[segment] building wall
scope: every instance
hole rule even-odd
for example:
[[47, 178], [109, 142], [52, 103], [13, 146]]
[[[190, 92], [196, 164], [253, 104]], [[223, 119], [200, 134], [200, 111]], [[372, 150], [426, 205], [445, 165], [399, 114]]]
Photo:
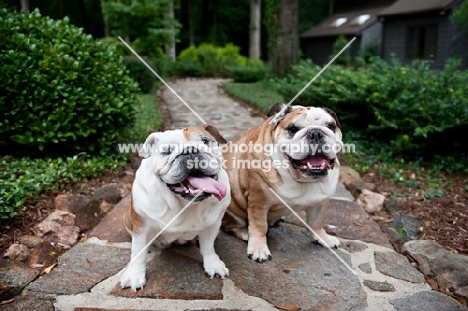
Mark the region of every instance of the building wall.
[[[330, 61], [333, 50], [333, 45], [337, 38], [337, 36], [330, 36], [326, 37], [322, 37], [304, 38], [301, 41], [301, 45], [304, 56], [304, 58], [312, 60], [315, 64], [321, 65], [325, 65]], [[360, 49], [361, 41], [361, 37], [357, 37], [355, 41], [351, 45], [349, 48], [351, 51], [351, 59], [353, 60], [358, 54]], [[348, 40], [352, 40], [352, 36], [345, 36]]]

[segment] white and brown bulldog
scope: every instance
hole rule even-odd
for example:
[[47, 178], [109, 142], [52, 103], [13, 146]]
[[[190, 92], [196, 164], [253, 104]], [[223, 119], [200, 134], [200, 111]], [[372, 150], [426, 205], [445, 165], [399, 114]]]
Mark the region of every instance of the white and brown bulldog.
[[[226, 142], [215, 127], [208, 125], [197, 127], [191, 127], [180, 130], [153, 133], [148, 137], [139, 153], [143, 158], [132, 188], [132, 202], [124, 215], [124, 225], [132, 237], [131, 262], [122, 275], [120, 281], [122, 287], [130, 287], [135, 291], [145, 285], [146, 281], [145, 277], [147, 253], [144, 246], [163, 229], [192, 199], [197, 198], [155, 241], [158, 246], [166, 246], [173, 242], [183, 243], [198, 237], [205, 272], [209, 277], [218, 276], [223, 277], [228, 275], [229, 271], [215, 252], [214, 241], [218, 234], [223, 216], [230, 202], [230, 193], [229, 180], [226, 172], [222, 167], [222, 157], [218, 149], [212, 147]], [[201, 148], [209, 145], [211, 148]]]
[[[269, 227], [291, 212], [269, 189], [270, 187], [296, 211], [306, 210], [307, 222], [320, 238], [313, 236], [321, 244], [326, 243], [331, 247], [337, 247], [341, 244], [337, 238], [329, 235], [323, 229], [326, 208], [330, 197], [335, 191], [339, 176], [337, 152], [342, 146], [342, 135], [340, 125], [336, 115], [331, 109], [323, 108], [296, 106], [288, 107], [283, 104], [275, 104], [264, 123], [245, 132], [241, 137], [234, 141], [231, 145], [252, 144], [260, 144], [264, 146], [263, 151], [241, 152], [242, 148], [229, 148], [223, 155], [225, 159], [231, 187], [231, 202], [222, 224], [223, 229], [248, 242], [247, 253], [250, 259], [261, 262], [271, 258], [266, 236]], [[256, 162], [272, 161], [273, 165], [271, 170], [245, 167], [245, 164]], [[272, 151], [267, 154], [265, 150]]]

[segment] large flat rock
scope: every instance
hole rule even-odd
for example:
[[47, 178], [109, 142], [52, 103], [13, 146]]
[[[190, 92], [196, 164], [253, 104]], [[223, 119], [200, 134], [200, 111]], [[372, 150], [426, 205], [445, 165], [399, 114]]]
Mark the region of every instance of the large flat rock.
[[376, 269], [383, 274], [390, 276], [394, 278], [403, 280], [414, 283], [424, 283], [425, 281], [424, 276], [416, 269], [409, 263], [405, 256], [402, 255], [395, 252], [375, 252], [374, 255]]
[[[237, 287], [249, 295], [259, 297], [280, 308], [303, 310], [364, 310], [366, 306], [366, 295], [360, 284], [359, 279], [350, 271], [334, 256], [330, 250], [314, 244], [308, 236], [305, 229], [290, 224], [283, 224], [279, 226], [270, 228], [268, 235], [268, 243], [274, 260], [260, 264], [247, 258], [247, 244], [240, 240], [223, 232], [217, 237], [216, 248], [220, 256], [230, 270], [230, 278]], [[349, 256], [338, 250], [337, 253], [349, 264]]]
[[115, 247], [98, 245], [87, 243], [80, 243], [64, 254], [59, 257], [57, 266], [48, 274], [43, 275], [35, 281], [29, 284], [26, 289], [32, 291], [45, 293], [71, 295], [86, 292], [103, 280], [115, 274], [125, 266], [130, 261], [130, 250]]
[[467, 307], [460, 304], [454, 299], [439, 292], [431, 291], [424, 291], [415, 294], [411, 296], [402, 298], [394, 299], [389, 301], [397, 311], [410, 311], [412, 310], [417, 311], [421, 310], [428, 311], [452, 311], [459, 310], [468, 311]]
[[131, 236], [126, 230], [123, 224], [123, 216], [126, 210], [130, 204], [131, 199], [130, 195], [125, 196], [111, 211], [106, 214], [102, 220], [89, 234], [90, 238], [94, 236], [102, 240], [106, 240], [109, 242], [126, 242], [131, 241]]

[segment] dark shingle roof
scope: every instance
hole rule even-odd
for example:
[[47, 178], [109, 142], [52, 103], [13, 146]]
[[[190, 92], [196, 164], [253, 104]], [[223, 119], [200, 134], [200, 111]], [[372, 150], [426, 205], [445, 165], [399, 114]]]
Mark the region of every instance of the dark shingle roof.
[[380, 12], [380, 16], [397, 15], [410, 14], [419, 13], [436, 10], [440, 10], [444, 9], [448, 6], [454, 2], [454, 0], [399, 0], [390, 6]]

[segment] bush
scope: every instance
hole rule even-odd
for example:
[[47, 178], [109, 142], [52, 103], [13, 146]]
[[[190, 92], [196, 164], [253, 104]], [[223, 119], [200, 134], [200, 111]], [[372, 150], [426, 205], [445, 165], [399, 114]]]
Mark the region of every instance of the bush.
[[[332, 49], [332, 53], [330, 56], [330, 60], [338, 54], [349, 42], [343, 35], [339, 35], [333, 45]], [[351, 63], [351, 51], [348, 47], [348, 49], [345, 49], [335, 61], [334, 63], [337, 64], [349, 66]]]
[[235, 82], [255, 82], [263, 79], [266, 75], [267, 69], [261, 61], [250, 61], [243, 65], [236, 65], [226, 66], [226, 70], [228, 71], [230, 77], [234, 79]]
[[[141, 60], [134, 56], [125, 56], [124, 59], [125, 66], [128, 71], [130, 77], [137, 82], [141, 92], [146, 93], [150, 93], [153, 89], [158, 78], [153, 74]], [[148, 58], [144, 57], [145, 62], [152, 68], [155, 69], [155, 63]]]
[[54, 21], [47, 17], [42, 17], [37, 10], [31, 13], [18, 13], [0, 9], [0, 33], [3, 38], [0, 43], [0, 62], [2, 66], [0, 73], [0, 149], [0, 153], [10, 154], [18, 151], [32, 153], [45, 152], [66, 154], [85, 150], [89, 152], [105, 153], [127, 133], [126, 125], [133, 123], [133, 104], [137, 88], [135, 82], [126, 75], [126, 70], [121, 57], [116, 55], [115, 49], [100, 42], [93, 40], [91, 36], [83, 34], [82, 30], [69, 24], [68, 19]]
[[196, 72], [201, 73], [206, 76], [229, 76], [225, 66], [238, 65], [245, 65], [247, 62], [247, 58], [239, 54], [241, 48], [230, 43], [223, 47], [218, 47], [214, 45], [204, 43], [197, 46], [191, 46], [181, 52], [178, 58], [178, 61], [186, 61], [185, 66], [188, 66], [189, 62], [196, 65], [190, 65], [193, 66], [197, 66], [197, 71], [200, 66], [202, 68], [202, 72]]
[[[346, 128], [344, 132], [351, 131], [369, 140], [390, 143], [395, 154], [417, 156], [432, 154], [441, 154], [446, 150], [450, 152], [467, 152], [466, 144], [462, 144], [455, 134], [467, 129], [468, 117], [468, 72], [457, 70], [460, 62], [455, 60], [448, 61], [444, 71], [429, 70], [428, 62], [417, 61], [409, 66], [402, 66], [395, 59], [391, 65], [377, 58], [368, 66], [355, 69], [344, 69], [338, 66], [331, 66], [307, 89], [296, 99], [295, 104], [318, 106], [326, 106], [336, 110]], [[321, 69], [310, 62], [303, 62], [293, 69], [294, 73], [282, 79], [274, 80], [275, 88], [287, 99], [293, 98]]]

